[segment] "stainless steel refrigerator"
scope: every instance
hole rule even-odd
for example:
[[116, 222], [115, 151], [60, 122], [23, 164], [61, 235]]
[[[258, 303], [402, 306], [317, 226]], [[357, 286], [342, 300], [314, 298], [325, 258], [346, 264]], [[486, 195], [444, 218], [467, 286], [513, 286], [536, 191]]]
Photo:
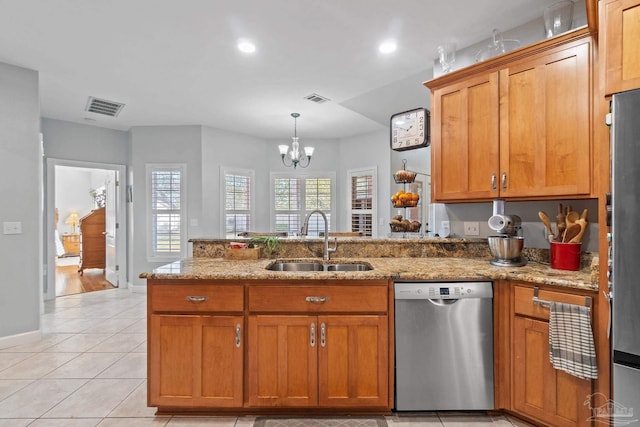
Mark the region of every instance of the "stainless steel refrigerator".
[[612, 100], [611, 123], [612, 187], [612, 220], [611, 254], [612, 262], [610, 281], [613, 310], [612, 338], [613, 356], [613, 400], [609, 406], [616, 422], [622, 424], [631, 422], [640, 424], [640, 362], [640, 89], [614, 95]]

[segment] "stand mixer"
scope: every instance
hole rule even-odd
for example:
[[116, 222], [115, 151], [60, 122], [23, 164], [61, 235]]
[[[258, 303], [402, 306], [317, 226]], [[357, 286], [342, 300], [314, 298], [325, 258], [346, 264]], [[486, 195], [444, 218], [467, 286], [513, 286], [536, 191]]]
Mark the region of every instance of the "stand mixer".
[[493, 215], [489, 218], [488, 223], [489, 227], [500, 235], [496, 236], [488, 236], [489, 247], [494, 258], [490, 262], [492, 265], [513, 267], [526, 265], [527, 261], [521, 257], [521, 253], [524, 246], [524, 237], [517, 235], [521, 230], [521, 220], [519, 216], [515, 215], [504, 215], [504, 199], [495, 199], [493, 203]]

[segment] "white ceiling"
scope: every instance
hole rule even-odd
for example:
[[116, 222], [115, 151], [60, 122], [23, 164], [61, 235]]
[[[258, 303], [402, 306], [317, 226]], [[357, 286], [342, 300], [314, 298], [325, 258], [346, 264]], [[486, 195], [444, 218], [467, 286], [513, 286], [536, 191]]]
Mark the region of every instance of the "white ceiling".
[[[0, 61], [39, 71], [42, 116], [122, 130], [137, 126], [198, 124], [266, 138], [290, 138], [294, 126], [290, 113], [299, 111], [298, 134], [302, 138], [338, 138], [383, 129], [392, 113], [419, 106], [427, 106], [427, 90], [419, 83], [430, 79], [437, 45], [453, 41], [459, 49], [489, 38], [493, 29], [507, 30], [542, 16], [544, 7], [558, 0], [118, 0], [0, 0]], [[116, 119], [84, 111], [89, 95], [127, 104]], [[258, 49], [252, 56], [237, 51], [236, 42], [240, 38], [253, 39]], [[389, 56], [378, 53], [377, 46], [384, 39], [396, 39], [398, 50]], [[302, 98], [316, 92], [332, 101], [317, 105]]]

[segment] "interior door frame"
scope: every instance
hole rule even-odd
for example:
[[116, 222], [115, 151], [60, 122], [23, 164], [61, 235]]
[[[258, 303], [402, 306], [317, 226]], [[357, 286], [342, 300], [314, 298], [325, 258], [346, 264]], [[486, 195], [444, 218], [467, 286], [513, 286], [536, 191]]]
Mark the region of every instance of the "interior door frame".
[[[120, 273], [126, 276], [127, 268], [126, 238], [127, 234], [126, 207], [126, 165], [101, 163], [53, 158], [47, 158], [46, 182], [45, 221], [43, 236], [45, 251], [45, 257], [44, 270], [46, 271], [45, 286], [43, 290], [44, 300], [56, 299], [55, 280], [55, 208], [56, 204], [55, 195], [55, 166], [62, 166], [97, 169], [110, 170], [117, 172], [120, 189], [116, 204], [116, 221], [118, 225], [116, 245], [116, 256]], [[120, 277], [119, 288], [128, 288], [128, 282], [127, 277]]]

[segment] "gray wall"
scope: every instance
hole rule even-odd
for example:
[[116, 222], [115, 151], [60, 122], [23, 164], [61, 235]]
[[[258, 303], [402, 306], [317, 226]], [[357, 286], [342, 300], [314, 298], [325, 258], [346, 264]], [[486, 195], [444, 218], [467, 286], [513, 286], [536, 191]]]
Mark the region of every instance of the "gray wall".
[[[598, 252], [598, 220], [597, 199], [589, 199], [577, 200], [562, 199], [555, 201], [505, 202], [505, 213], [521, 216], [522, 222], [522, 234], [525, 238], [525, 247], [532, 248], [549, 248], [544, 227], [538, 216], [539, 210], [547, 213], [552, 222], [553, 230], [555, 230], [555, 218], [558, 211], [558, 203], [561, 202], [565, 206], [571, 205], [574, 211], [581, 213], [584, 208], [588, 209], [588, 216], [589, 224], [583, 238], [582, 251]], [[474, 203], [448, 204], [446, 207], [451, 225], [452, 236], [464, 236], [464, 221], [470, 221], [479, 222], [480, 237], [485, 237], [496, 234], [488, 226], [487, 222], [493, 211], [493, 203]]]
[[44, 141], [44, 151], [46, 157], [59, 159], [125, 165], [129, 164], [128, 147], [128, 132], [46, 118], [42, 118], [42, 130]]
[[337, 179], [338, 195], [337, 193], [339, 211], [338, 216], [338, 231], [350, 231], [351, 223], [348, 213], [349, 205], [349, 193], [348, 170], [359, 169], [375, 167], [377, 171], [377, 183], [378, 187], [377, 200], [377, 217], [375, 219], [378, 238], [387, 235], [389, 218], [388, 214], [390, 183], [389, 130], [382, 130], [358, 136], [340, 139], [339, 144], [338, 168], [339, 172]]
[[39, 302], [41, 298], [41, 246], [42, 208], [41, 204], [42, 160], [39, 135], [40, 125], [38, 75], [35, 71], [0, 63], [0, 138], [0, 193], [4, 199], [0, 206], [0, 223], [7, 221], [18, 221], [22, 223], [22, 234], [12, 235], [0, 234], [0, 264], [2, 275], [0, 286], [0, 338], [39, 330]]
[[[149, 271], [167, 262], [152, 262], [147, 259], [147, 238], [146, 207], [149, 203], [146, 192], [146, 163], [160, 163], [185, 164], [187, 177], [186, 189], [187, 197], [187, 224], [193, 220], [202, 222], [202, 165], [201, 161], [202, 133], [202, 126], [149, 126], [131, 128], [131, 162], [133, 195], [132, 218], [132, 240], [129, 247], [129, 282], [135, 286], [145, 285], [146, 281], [138, 278], [140, 273]], [[187, 232], [187, 238], [192, 237], [192, 231], [188, 227]]]
[[[201, 228], [198, 234], [191, 237], [220, 237], [224, 235], [222, 224], [221, 211], [222, 195], [220, 191], [220, 173], [221, 167], [242, 169], [254, 171], [255, 186], [254, 203], [256, 207], [263, 207], [268, 206], [269, 195], [267, 157], [267, 145], [264, 140], [249, 136], [225, 131], [208, 127], [203, 127], [202, 136], [202, 215]], [[257, 231], [269, 231], [269, 220], [263, 215], [257, 215], [253, 229]]]

